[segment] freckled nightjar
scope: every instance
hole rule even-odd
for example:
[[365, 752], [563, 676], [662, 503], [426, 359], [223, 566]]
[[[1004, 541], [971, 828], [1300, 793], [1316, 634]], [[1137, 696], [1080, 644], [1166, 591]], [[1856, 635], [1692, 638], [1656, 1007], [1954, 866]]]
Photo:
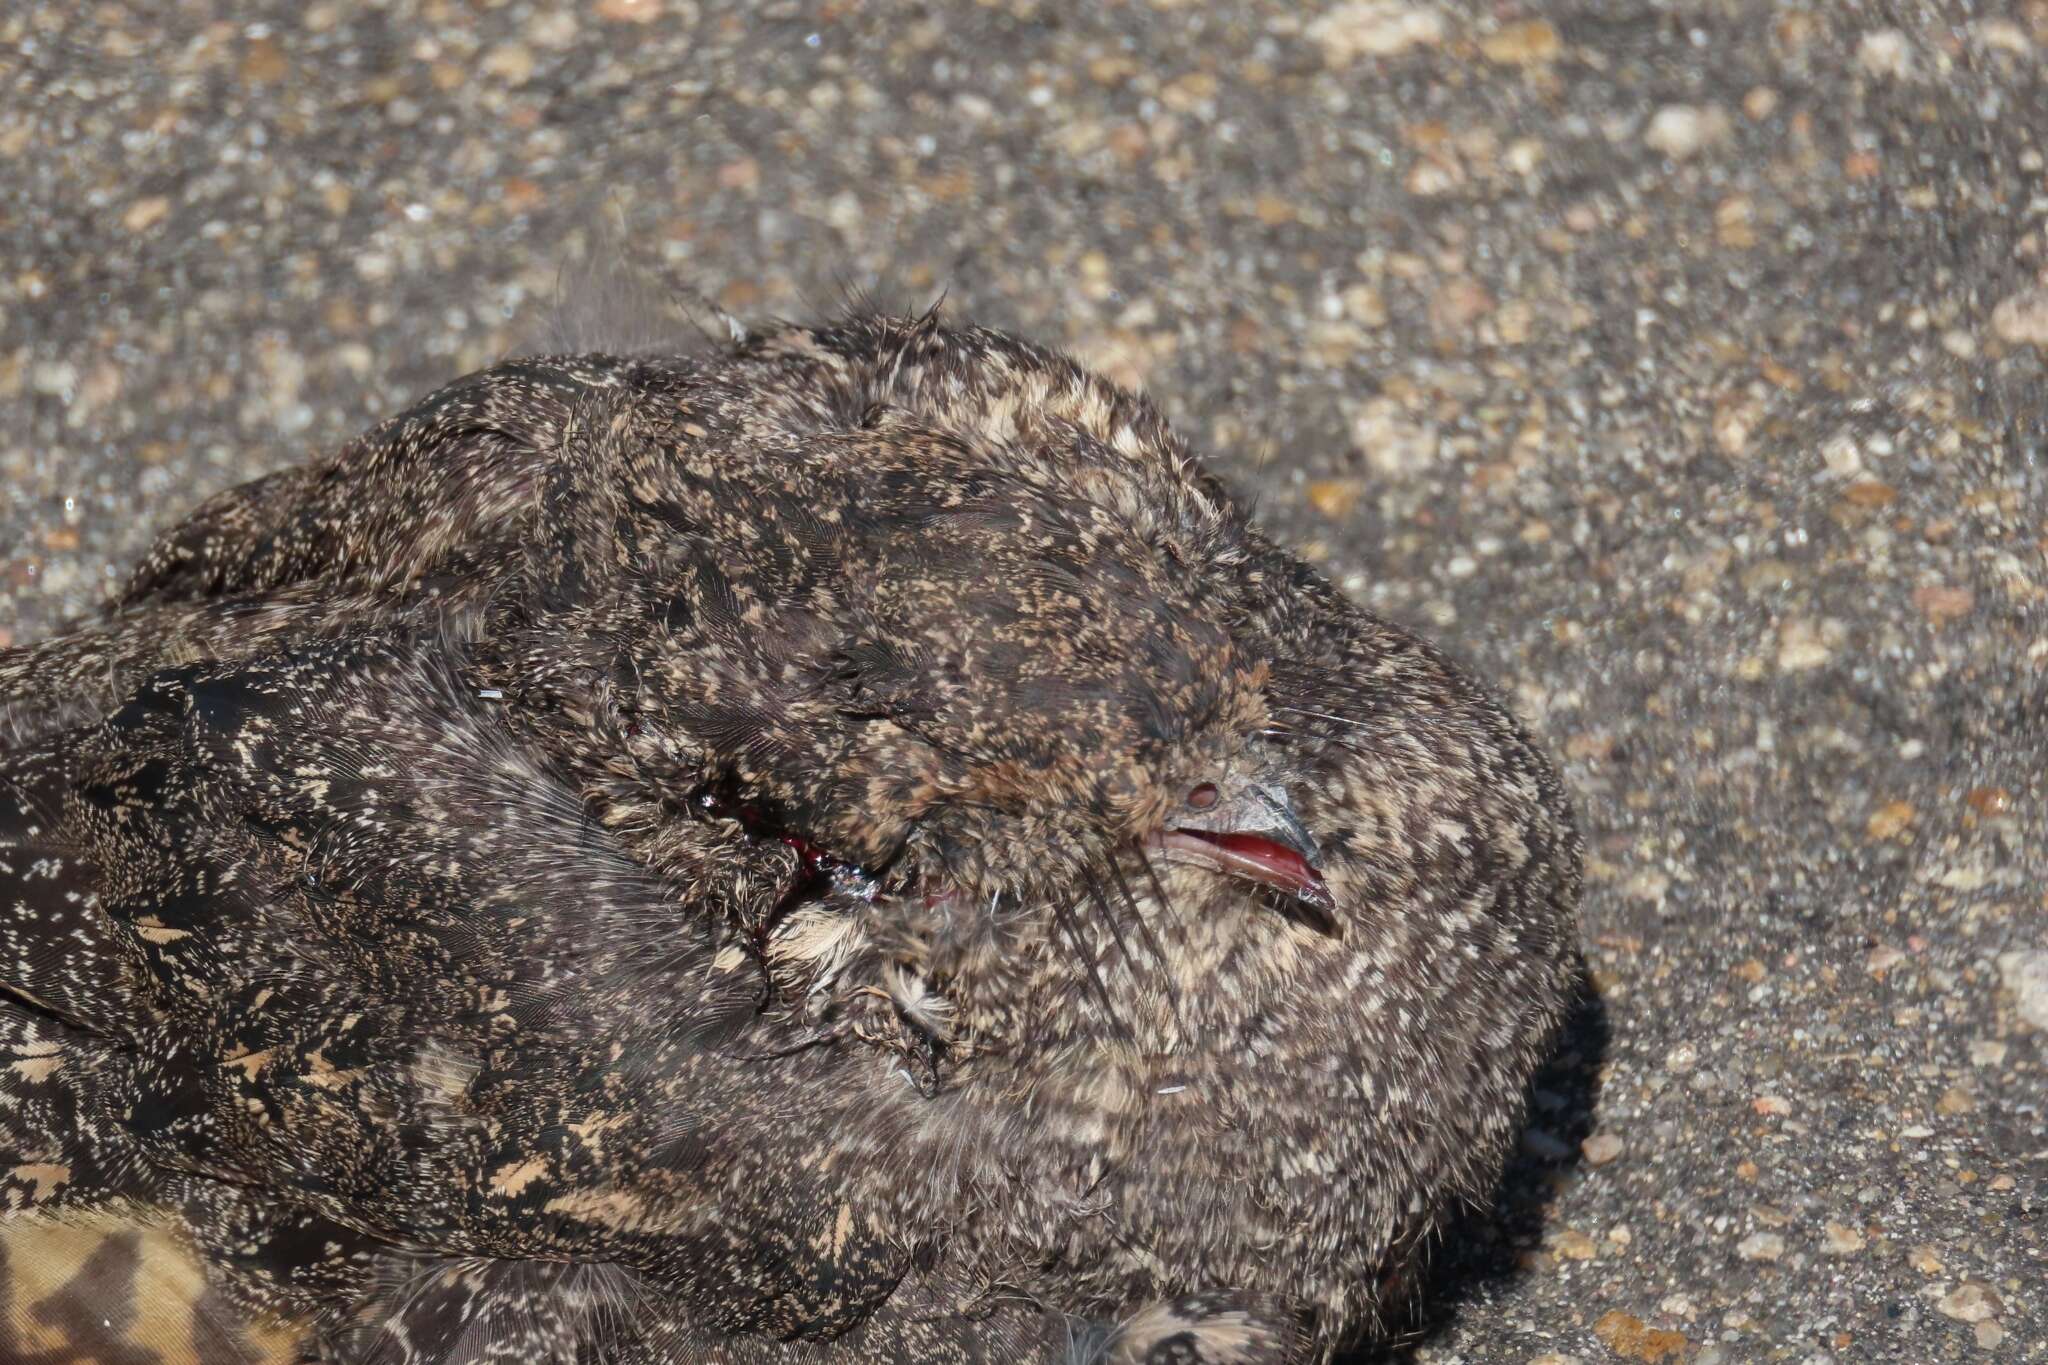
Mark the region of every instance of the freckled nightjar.
[[0, 1359], [414, 1362], [997, 1362], [1297, 1365], [1382, 1331], [1447, 1217], [1490, 1190], [1571, 990], [1580, 846], [1555, 772], [1489, 694], [1428, 644], [1360, 609], [1260, 530], [1147, 402], [1037, 345], [925, 316], [856, 315], [696, 353], [524, 358], [457, 380], [327, 457], [229, 490], [164, 535], [102, 615], [0, 658]]

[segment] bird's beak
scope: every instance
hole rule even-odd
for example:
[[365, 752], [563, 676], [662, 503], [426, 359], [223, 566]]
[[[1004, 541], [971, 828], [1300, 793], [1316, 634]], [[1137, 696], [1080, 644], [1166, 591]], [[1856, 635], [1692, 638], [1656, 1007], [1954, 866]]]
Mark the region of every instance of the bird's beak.
[[1175, 818], [1173, 825], [1146, 841], [1170, 861], [1188, 863], [1283, 890], [1308, 924], [1326, 934], [1336, 934], [1335, 900], [1320, 872], [1320, 850], [1281, 788], [1247, 779], [1208, 785], [1214, 797], [1205, 806], [1184, 808]]

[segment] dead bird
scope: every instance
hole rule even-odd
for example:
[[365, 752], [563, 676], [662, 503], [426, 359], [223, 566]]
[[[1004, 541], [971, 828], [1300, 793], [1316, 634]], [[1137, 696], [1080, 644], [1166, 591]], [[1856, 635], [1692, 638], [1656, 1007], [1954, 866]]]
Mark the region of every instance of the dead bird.
[[0, 1237], [12, 1265], [39, 1232], [139, 1228], [191, 1254], [217, 1335], [254, 1357], [269, 1332], [318, 1361], [1321, 1361], [1380, 1326], [1445, 1217], [1490, 1188], [1569, 990], [1580, 849], [1555, 773], [1501, 708], [1427, 644], [1361, 610], [1259, 531], [1149, 404], [1037, 346], [925, 315], [781, 329], [718, 354], [521, 360], [458, 381], [323, 461], [230, 490], [164, 536], [102, 619], [0, 656], [0, 700], [13, 735], [0, 770], [0, 1154], [14, 1167]]

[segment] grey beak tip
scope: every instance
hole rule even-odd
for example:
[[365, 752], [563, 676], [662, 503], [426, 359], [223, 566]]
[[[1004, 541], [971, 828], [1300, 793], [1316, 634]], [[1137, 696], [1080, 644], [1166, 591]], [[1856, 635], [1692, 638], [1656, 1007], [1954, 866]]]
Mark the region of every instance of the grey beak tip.
[[1312, 868], [1320, 870], [1320, 847], [1296, 814], [1284, 788], [1259, 783], [1253, 789], [1271, 817], [1272, 823], [1264, 832], [1293, 849]]

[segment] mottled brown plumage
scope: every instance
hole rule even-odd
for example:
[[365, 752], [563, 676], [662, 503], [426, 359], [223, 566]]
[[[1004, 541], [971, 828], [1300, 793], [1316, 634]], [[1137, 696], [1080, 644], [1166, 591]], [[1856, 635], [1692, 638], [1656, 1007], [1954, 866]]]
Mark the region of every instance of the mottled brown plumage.
[[1258, 531], [1145, 402], [1011, 337], [866, 316], [821, 329], [789, 328], [712, 357], [532, 359], [462, 379], [339, 453], [215, 498], [162, 540], [102, 622], [0, 656], [0, 705], [16, 736], [0, 766], [0, 1134], [1, 1228], [143, 1207], [178, 1231], [241, 1318], [302, 1325], [315, 1360], [1287, 1362], [1319, 1360], [1375, 1327], [1446, 1214], [1490, 1185], [1566, 995], [1579, 850], [1554, 774], [1501, 710], [1430, 647], [1360, 611]]

